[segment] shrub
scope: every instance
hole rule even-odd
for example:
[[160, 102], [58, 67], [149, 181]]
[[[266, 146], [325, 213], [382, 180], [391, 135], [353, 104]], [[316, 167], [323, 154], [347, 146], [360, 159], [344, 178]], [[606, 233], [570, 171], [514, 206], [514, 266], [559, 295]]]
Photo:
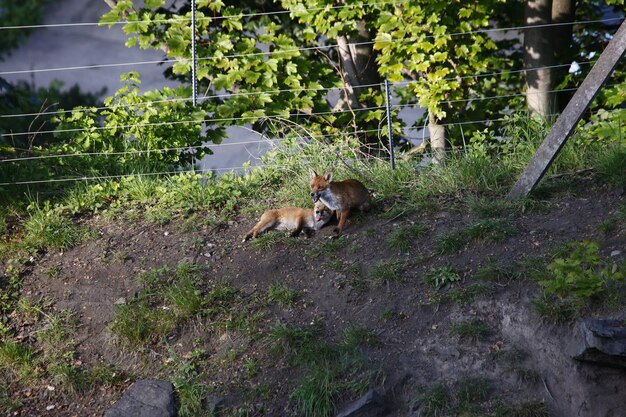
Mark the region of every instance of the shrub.
[[619, 270], [617, 263], [610, 265], [602, 260], [599, 255], [599, 244], [589, 241], [569, 243], [570, 254], [564, 258], [555, 258], [548, 266], [549, 275], [538, 282], [547, 293], [554, 294], [563, 299], [568, 298], [588, 299], [604, 291], [607, 284], [614, 281], [619, 282], [623, 281], [625, 276], [624, 271]]

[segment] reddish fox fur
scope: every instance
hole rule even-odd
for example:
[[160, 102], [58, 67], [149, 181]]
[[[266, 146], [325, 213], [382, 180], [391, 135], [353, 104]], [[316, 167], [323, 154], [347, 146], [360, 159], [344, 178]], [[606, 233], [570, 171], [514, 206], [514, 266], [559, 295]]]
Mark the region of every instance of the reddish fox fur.
[[315, 171], [310, 170], [310, 184], [311, 196], [314, 202], [321, 201], [329, 208], [335, 211], [338, 219], [338, 226], [334, 229], [335, 233], [340, 234], [344, 228], [351, 209], [356, 208], [362, 211], [368, 211], [371, 205], [371, 195], [365, 186], [357, 180], [351, 179], [336, 182], [332, 181], [332, 172], [328, 172], [323, 176], [318, 175]]
[[318, 230], [331, 219], [333, 212], [321, 202], [316, 202], [313, 209], [309, 209], [296, 207], [288, 207], [268, 210], [264, 212], [258, 222], [246, 235], [243, 240], [245, 242], [251, 238], [255, 238], [260, 234], [270, 230], [291, 230], [291, 236], [296, 237], [304, 230], [308, 237], [313, 230]]

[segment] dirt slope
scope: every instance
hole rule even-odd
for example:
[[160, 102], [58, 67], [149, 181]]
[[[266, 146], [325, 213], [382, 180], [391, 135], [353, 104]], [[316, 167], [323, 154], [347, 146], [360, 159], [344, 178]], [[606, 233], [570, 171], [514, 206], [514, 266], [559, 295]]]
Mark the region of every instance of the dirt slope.
[[[32, 300], [50, 299], [53, 310], [72, 309], [79, 319], [75, 357], [84, 368], [98, 362], [114, 365], [129, 377], [120, 384], [85, 394], [51, 394], [45, 383], [13, 393], [26, 405], [15, 415], [85, 416], [102, 414], [135, 378], [164, 376], [168, 358], [201, 348], [206, 351], [203, 379], [213, 394], [225, 398], [226, 416], [246, 407], [250, 415], [285, 416], [293, 413], [289, 397], [304, 371], [276, 354], [267, 338], [226, 326], [216, 326], [204, 315], [188, 320], [161, 343], [139, 352], [122, 348], [109, 329], [118, 304], [129, 302], [142, 287], [136, 278], [143, 271], [165, 266], [173, 268], [181, 262], [203, 264], [202, 287], [205, 292], [225, 281], [237, 289], [245, 314], [258, 318], [254, 321], [261, 334], [279, 323], [306, 327], [322, 324], [324, 338], [336, 342], [347, 327], [358, 326], [372, 331], [378, 342], [363, 347], [367, 365], [360, 373], [371, 371], [370, 385], [384, 395], [390, 405], [390, 416], [420, 416], [418, 391], [443, 383], [452, 393], [462, 379], [478, 378], [490, 381], [488, 397], [476, 401], [476, 409], [489, 416], [499, 406], [543, 402], [554, 417], [587, 416], [619, 417], [626, 410], [626, 371], [576, 363], [565, 354], [574, 323], [556, 325], [541, 319], [530, 304], [540, 290], [521, 266], [529, 259], [538, 259], [562, 243], [587, 239], [600, 242], [602, 257], [619, 261], [626, 257], [626, 231], [623, 223], [607, 233], [597, 227], [624, 204], [624, 192], [603, 186], [597, 188], [581, 182], [584, 195], [552, 197], [544, 210], [502, 215], [512, 234], [499, 242], [487, 238], [468, 240], [459, 251], [441, 255], [436, 246], [442, 237], [476, 223], [477, 215], [457, 210], [452, 202], [443, 204], [443, 211], [433, 213], [407, 213], [392, 219], [385, 217], [383, 204], [374, 212], [352, 218], [345, 237], [331, 241], [332, 227], [327, 227], [312, 238], [280, 238], [271, 248], [260, 248], [240, 240], [257, 219], [244, 215], [220, 226], [199, 226], [197, 231], [182, 232], [180, 220], [162, 226], [124, 220], [110, 221], [97, 217], [85, 220], [100, 236], [64, 253], [50, 252], [37, 259], [25, 279], [24, 294]], [[391, 249], [387, 239], [396, 229], [413, 223], [426, 226], [420, 235], [409, 239], [409, 249]], [[269, 287], [279, 283], [298, 292], [299, 298], [291, 308], [264, 301]], [[462, 280], [439, 289], [423, 281], [430, 270], [446, 267], [458, 273]], [[478, 319], [487, 327], [480, 337], [463, 337], [453, 330], [458, 323]], [[597, 305], [587, 314], [626, 318], [626, 311]], [[491, 264], [509, 273], [480, 280], [477, 275]], [[393, 275], [374, 275], [382, 260], [390, 262], [387, 269], [399, 268]], [[339, 409], [357, 397], [359, 389], [339, 395]], [[249, 363], [258, 364], [258, 372], [245, 372]], [[34, 330], [25, 325], [22, 331], [27, 338]]]

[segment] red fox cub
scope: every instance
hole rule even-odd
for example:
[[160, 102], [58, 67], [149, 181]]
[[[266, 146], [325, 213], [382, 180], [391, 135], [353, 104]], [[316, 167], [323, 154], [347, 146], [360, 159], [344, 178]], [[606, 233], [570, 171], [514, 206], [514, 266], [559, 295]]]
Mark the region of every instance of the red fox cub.
[[327, 172], [324, 176], [320, 176], [314, 171], [310, 169], [310, 182], [311, 196], [314, 202], [321, 201], [330, 209], [336, 211], [338, 222], [338, 226], [334, 229], [335, 233], [340, 234], [344, 227], [351, 209], [356, 208], [362, 211], [369, 210], [371, 203], [371, 197], [369, 192], [363, 184], [357, 180], [353, 179], [349, 179], [337, 182], [332, 182], [332, 172]]
[[297, 237], [303, 229], [309, 237], [312, 230], [318, 230], [331, 219], [333, 212], [321, 202], [316, 202], [313, 209], [290, 207], [268, 210], [264, 212], [256, 225], [244, 237], [243, 242], [256, 237], [260, 234], [268, 230], [292, 230], [291, 237]]

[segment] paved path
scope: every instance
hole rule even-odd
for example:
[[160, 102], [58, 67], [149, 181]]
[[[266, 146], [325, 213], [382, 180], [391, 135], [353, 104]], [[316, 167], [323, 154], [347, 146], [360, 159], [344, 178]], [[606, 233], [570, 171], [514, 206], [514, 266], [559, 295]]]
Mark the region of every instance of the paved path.
[[[111, 27], [89, 26], [54, 27], [37, 29], [15, 50], [0, 65], [0, 71], [17, 71], [86, 66], [100, 64], [111, 64], [156, 61], [161, 60], [164, 56], [163, 52], [151, 50], [142, 50], [138, 47], [128, 48], [123, 44], [127, 38], [119, 24]], [[5, 75], [4, 78], [12, 82], [19, 80], [31, 81], [37, 86], [46, 86], [55, 79], [62, 81], [67, 89], [77, 83], [83, 91], [95, 92], [100, 90], [103, 86], [107, 87], [107, 95], [111, 95], [122, 86], [119, 80], [121, 74], [130, 71], [140, 72], [142, 81], [141, 90], [146, 91], [176, 85], [173, 81], [166, 80], [162, 73], [165, 67], [154, 64], [142, 65], [118, 66]], [[111, 9], [101, 0], [57, 0], [46, 7], [44, 14], [44, 24], [98, 22], [101, 16]], [[213, 147], [215, 154], [204, 159], [201, 163], [201, 169], [221, 169], [240, 166], [252, 157], [253, 164], [260, 153], [259, 144], [233, 146], [231, 145]], [[239, 128], [229, 128], [227, 144], [260, 140], [260, 136], [247, 130]]]
[[[78, 26], [50, 27], [35, 30], [28, 38], [1, 63], [2, 71], [13, 71], [34, 70], [108, 64], [128, 63], [161, 60], [165, 54], [159, 51], [128, 48], [124, 45], [126, 37], [120, 24], [111, 28], [98, 26]], [[24, 80], [33, 82], [38, 86], [45, 86], [55, 79], [63, 81], [68, 88], [77, 82], [84, 91], [96, 92], [106, 85], [109, 94], [114, 93], [121, 85], [119, 80], [120, 74], [133, 70], [142, 73], [142, 90], [154, 89], [173, 84], [165, 79], [162, 74], [164, 67], [156, 64], [118, 66], [6, 75], [8, 81]], [[98, 22], [100, 18], [110, 8], [101, 0], [60, 0], [48, 4], [44, 12], [44, 24], [52, 24]]]

